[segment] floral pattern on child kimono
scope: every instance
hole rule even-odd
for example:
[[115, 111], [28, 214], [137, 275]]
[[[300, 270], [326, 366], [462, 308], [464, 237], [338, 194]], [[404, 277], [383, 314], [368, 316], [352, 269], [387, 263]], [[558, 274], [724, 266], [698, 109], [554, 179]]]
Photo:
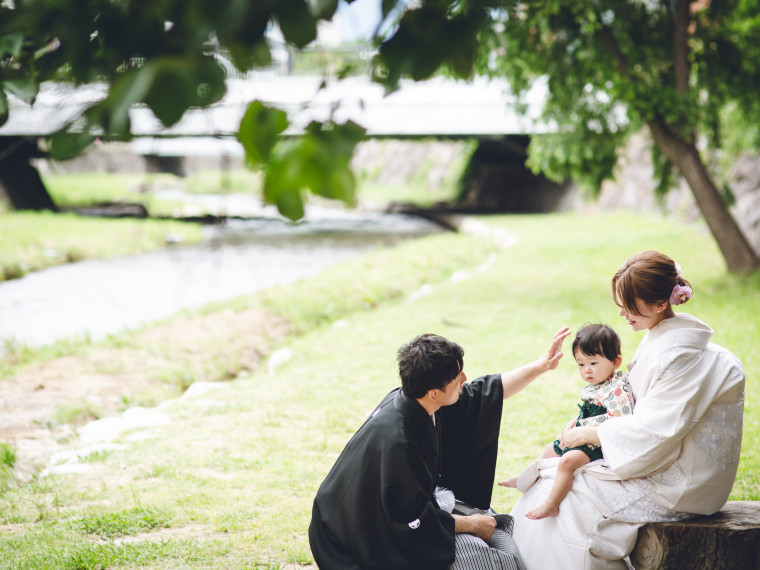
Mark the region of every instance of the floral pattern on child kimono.
[[[598, 425], [606, 421], [608, 417], [616, 417], [633, 414], [633, 399], [625, 372], [619, 371], [608, 380], [598, 385], [589, 385], [584, 388], [581, 395], [582, 402], [579, 406], [580, 412], [576, 422], [576, 426]], [[601, 459], [603, 455], [599, 446], [590, 444], [574, 448], [560, 448], [558, 439], [554, 443], [554, 450], [559, 456], [572, 449], [580, 450], [588, 456], [590, 461]]]

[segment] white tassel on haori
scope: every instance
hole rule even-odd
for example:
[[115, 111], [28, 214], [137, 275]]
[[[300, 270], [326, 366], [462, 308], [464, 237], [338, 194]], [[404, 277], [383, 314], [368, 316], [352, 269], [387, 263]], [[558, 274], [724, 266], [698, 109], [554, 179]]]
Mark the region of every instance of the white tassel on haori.
[[441, 487], [437, 487], [435, 491], [435, 498], [440, 508], [445, 512], [452, 513], [453, 509], [455, 505], [455, 497], [453, 491]]

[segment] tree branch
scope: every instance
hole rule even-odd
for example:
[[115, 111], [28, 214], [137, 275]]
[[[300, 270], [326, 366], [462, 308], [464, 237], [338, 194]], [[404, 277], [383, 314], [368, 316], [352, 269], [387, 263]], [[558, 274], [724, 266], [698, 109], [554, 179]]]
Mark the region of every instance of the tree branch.
[[688, 27], [690, 19], [690, 0], [677, 0], [675, 10], [675, 18], [673, 28], [673, 49], [675, 84], [676, 91], [683, 92], [688, 91], [689, 85], [689, 60], [688, 37]]
[[620, 49], [612, 31], [608, 26], [602, 24], [602, 39], [605, 46], [612, 55], [616, 63], [616, 68], [619, 73], [629, 80], [634, 81], [626, 59], [624, 55]]

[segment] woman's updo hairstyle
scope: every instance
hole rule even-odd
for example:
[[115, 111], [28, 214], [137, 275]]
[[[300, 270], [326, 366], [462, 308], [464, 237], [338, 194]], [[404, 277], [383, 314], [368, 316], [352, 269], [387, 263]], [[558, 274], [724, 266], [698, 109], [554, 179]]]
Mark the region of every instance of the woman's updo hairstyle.
[[658, 304], [670, 300], [677, 286], [688, 288], [689, 296], [678, 300], [675, 304], [685, 303], [691, 295], [691, 287], [688, 281], [682, 278], [680, 269], [672, 259], [661, 253], [654, 251], [645, 251], [630, 258], [616, 273], [612, 279], [612, 294], [614, 302], [631, 314], [641, 316], [636, 307], [636, 299], [640, 299], [646, 304]]

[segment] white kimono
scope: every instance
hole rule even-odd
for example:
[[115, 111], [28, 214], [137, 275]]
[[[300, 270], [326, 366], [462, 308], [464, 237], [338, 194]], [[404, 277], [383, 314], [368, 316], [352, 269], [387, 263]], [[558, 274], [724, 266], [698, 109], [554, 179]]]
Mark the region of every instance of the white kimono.
[[624, 560], [635, 544], [638, 529], [646, 523], [680, 520], [699, 514], [713, 514], [724, 505], [732, 489], [740, 456], [744, 395], [744, 373], [740, 361], [728, 351], [709, 342], [714, 331], [697, 319], [687, 314], [678, 314], [650, 330], [640, 344], [629, 367], [629, 380], [635, 401], [633, 415], [610, 419], [597, 427], [605, 460], [587, 464], [576, 471], [571, 491], [561, 503], [559, 516], [537, 520], [529, 519], [524, 515], [547, 499], [556, 472], [557, 458], [539, 460], [527, 468], [518, 481], [518, 487], [525, 493], [511, 512], [515, 520], [514, 537], [528, 570], [626, 568]]

